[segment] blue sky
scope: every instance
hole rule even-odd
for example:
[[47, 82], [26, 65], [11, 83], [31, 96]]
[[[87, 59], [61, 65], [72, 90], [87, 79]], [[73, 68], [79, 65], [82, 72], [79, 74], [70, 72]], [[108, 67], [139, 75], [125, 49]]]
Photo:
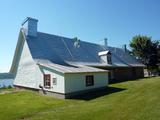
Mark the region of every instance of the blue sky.
[[108, 44], [111, 46], [120, 46], [124, 44], [129, 44], [129, 42], [133, 36], [139, 34], [151, 36], [155, 40], [160, 39], [160, 0], [0, 0], [0, 27], [1, 25], [0, 34], [0, 42], [1, 40], [0, 49], [0, 72], [4, 72], [9, 70], [11, 65], [18, 37], [20, 27], [23, 20], [28, 16], [33, 17], [39, 19], [38, 26], [39, 31], [72, 38], [77, 37], [82, 40], [91, 42], [98, 43], [104, 38], [108, 38]]

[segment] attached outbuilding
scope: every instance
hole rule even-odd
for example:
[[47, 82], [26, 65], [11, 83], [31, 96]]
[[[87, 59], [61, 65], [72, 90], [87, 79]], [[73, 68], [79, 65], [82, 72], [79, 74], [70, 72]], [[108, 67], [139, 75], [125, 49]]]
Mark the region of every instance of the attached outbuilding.
[[52, 94], [49, 92], [54, 92], [54, 95], [58, 96], [56, 97], [68, 98], [72, 96], [86, 92], [93, 90], [100, 89], [105, 89], [108, 84], [108, 80], [107, 71], [95, 68], [84, 66], [78, 66], [74, 67], [74, 66], [71, 67], [55, 64], [45, 61], [41, 62], [39, 61], [37, 62], [41, 72], [38, 76], [42, 75], [42, 77], [38, 79], [42, 81], [40, 85], [41, 86], [43, 86], [44, 90], [48, 92], [46, 93], [50, 95]]

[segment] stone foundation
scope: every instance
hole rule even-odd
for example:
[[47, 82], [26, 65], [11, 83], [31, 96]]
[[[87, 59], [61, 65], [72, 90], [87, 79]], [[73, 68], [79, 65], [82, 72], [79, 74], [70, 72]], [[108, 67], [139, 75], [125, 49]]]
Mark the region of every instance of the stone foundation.
[[45, 90], [39, 89], [30, 88], [21, 86], [14, 85], [15, 88], [20, 89], [25, 89], [32, 90], [41, 94], [42, 95], [51, 96], [56, 98], [65, 99], [73, 98], [79, 95], [81, 95], [85, 93], [93, 92], [98, 90], [102, 90], [107, 88], [107, 86], [102, 87], [98, 88], [96, 88], [85, 90], [75, 92], [69, 93], [65, 93], [67, 94], [55, 92]]

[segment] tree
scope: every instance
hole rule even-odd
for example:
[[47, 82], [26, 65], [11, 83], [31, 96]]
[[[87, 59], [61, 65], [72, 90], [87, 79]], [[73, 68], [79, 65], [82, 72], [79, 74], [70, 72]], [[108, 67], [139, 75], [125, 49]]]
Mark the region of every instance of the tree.
[[137, 36], [134, 36], [130, 42], [131, 52], [137, 59], [141, 60], [143, 64], [147, 65], [147, 68], [152, 69], [154, 69], [158, 67], [157, 65], [158, 61], [157, 47], [159, 43], [158, 41], [153, 41], [152, 42], [151, 37], [139, 35], [135, 35]]
[[151, 52], [151, 38], [146, 36], [136, 35], [138, 36], [134, 36], [130, 42], [131, 52], [131, 53], [139, 59], [145, 64], [148, 62], [148, 59]]

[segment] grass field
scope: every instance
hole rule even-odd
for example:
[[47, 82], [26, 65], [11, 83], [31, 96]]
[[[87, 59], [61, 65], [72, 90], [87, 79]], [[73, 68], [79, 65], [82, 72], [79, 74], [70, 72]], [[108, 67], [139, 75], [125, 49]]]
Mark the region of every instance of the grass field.
[[97, 92], [93, 94], [86, 94], [86, 96], [82, 96], [71, 100], [63, 100], [52, 98], [53, 97], [42, 96], [37, 93], [30, 91], [25, 90], [12, 93], [0, 94], [0, 120], [160, 120], [160, 77], [155, 77], [153, 78], [149, 78], [141, 79], [133, 81], [129, 81], [110, 85], [106, 90]]

